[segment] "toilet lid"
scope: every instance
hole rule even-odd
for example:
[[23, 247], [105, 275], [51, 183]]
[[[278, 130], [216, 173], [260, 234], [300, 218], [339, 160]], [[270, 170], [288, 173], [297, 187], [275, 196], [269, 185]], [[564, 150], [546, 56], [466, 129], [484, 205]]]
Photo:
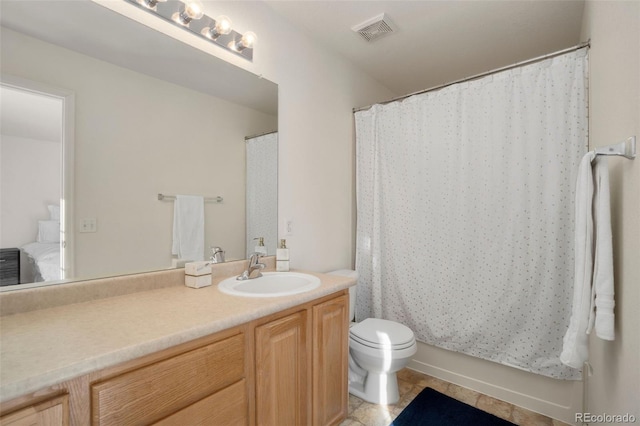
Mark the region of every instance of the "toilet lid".
[[373, 318], [368, 318], [350, 328], [350, 338], [366, 346], [381, 348], [389, 348], [397, 350], [406, 348], [414, 344], [415, 340], [413, 331], [405, 325], [392, 321]]

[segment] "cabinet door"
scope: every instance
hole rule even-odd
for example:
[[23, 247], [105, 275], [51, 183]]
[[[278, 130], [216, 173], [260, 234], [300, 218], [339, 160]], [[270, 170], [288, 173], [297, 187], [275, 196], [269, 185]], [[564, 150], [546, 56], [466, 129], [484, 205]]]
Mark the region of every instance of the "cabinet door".
[[64, 395], [34, 405], [6, 415], [3, 415], [0, 419], [0, 426], [29, 426], [33, 425], [42, 426], [65, 426], [69, 424], [69, 408], [68, 395]]
[[347, 416], [348, 408], [348, 314], [349, 309], [348, 296], [344, 295], [313, 307], [313, 425], [328, 425], [337, 424]]
[[310, 385], [309, 354], [308, 349], [310, 345], [307, 329], [307, 310], [292, 314], [257, 327], [255, 332], [256, 354], [256, 424], [261, 425], [293, 425], [302, 426], [309, 423], [310, 399]]

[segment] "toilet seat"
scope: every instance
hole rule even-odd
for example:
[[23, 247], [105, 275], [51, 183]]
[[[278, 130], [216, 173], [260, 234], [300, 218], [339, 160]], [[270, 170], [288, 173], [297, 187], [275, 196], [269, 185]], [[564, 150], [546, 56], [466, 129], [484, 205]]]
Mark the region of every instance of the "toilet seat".
[[415, 345], [415, 339], [413, 331], [402, 324], [387, 320], [372, 318], [368, 318], [350, 328], [349, 339], [364, 346], [375, 349], [400, 350], [408, 348]]
[[391, 345], [382, 343], [378, 343], [365, 341], [354, 336], [350, 336], [350, 340], [359, 344], [373, 349], [377, 349], [381, 350], [382, 349], [389, 350], [389, 349], [393, 351], [405, 349], [410, 347], [415, 344], [415, 339], [400, 345]]

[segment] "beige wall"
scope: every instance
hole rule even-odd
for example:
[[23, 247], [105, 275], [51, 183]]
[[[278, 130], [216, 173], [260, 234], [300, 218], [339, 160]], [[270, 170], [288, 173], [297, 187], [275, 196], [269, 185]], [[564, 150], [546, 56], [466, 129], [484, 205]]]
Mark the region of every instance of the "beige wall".
[[[613, 157], [609, 158], [614, 259], [616, 332], [615, 342], [603, 341], [594, 336], [590, 339], [590, 360], [594, 371], [588, 382], [586, 411], [595, 414], [633, 414], [640, 423], [640, 165], [640, 157], [632, 161]], [[640, 1], [587, 1], [583, 21], [583, 39], [591, 39], [590, 60], [590, 142], [592, 148], [619, 142], [634, 134], [640, 143]]]
[[97, 218], [97, 233], [79, 233], [79, 225], [74, 229], [76, 277], [104, 276], [116, 273], [167, 268], [171, 265], [173, 202], [158, 202], [157, 193], [213, 196], [222, 195], [226, 198], [221, 205], [205, 204], [205, 247], [216, 245], [224, 247], [229, 258], [244, 258], [245, 210], [244, 136], [276, 129], [276, 117], [156, 79], [37, 40], [2, 28], [2, 72], [75, 92], [75, 218], [78, 225], [83, 218]]

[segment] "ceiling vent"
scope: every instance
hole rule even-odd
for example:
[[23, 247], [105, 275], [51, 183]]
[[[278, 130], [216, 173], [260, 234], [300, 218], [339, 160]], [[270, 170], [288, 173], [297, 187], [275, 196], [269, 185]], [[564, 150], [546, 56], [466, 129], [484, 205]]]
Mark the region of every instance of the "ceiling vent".
[[392, 33], [396, 30], [395, 26], [384, 13], [383, 13], [351, 28], [353, 31], [358, 33], [368, 42], [372, 42]]

